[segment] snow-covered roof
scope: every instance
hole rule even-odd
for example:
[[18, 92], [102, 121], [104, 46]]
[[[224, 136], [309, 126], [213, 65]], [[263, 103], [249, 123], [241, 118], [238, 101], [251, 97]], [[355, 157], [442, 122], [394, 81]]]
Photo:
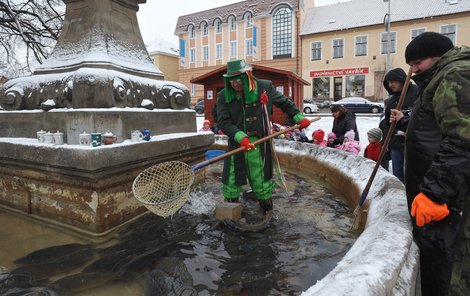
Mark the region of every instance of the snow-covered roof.
[[145, 45], [150, 55], [151, 55], [155, 53], [164, 53], [166, 54], [178, 56], [178, 47], [170, 42], [164, 39], [154, 39], [154, 40], [147, 42]]
[[[330, 5], [315, 7], [308, 10], [305, 19], [300, 35], [304, 35], [348, 29], [367, 26], [383, 24], [385, 15], [388, 11], [388, 7], [389, 3], [381, 0], [351, 0], [353, 1], [344, 2]], [[390, 0], [390, 8], [391, 22], [405, 21], [466, 12], [470, 12], [470, 0]]]

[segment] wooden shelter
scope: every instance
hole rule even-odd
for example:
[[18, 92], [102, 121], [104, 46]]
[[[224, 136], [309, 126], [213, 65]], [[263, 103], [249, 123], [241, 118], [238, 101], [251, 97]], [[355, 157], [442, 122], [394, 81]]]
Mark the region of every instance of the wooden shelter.
[[[274, 86], [287, 97], [291, 98], [301, 111], [303, 109], [303, 93], [304, 85], [309, 85], [311, 84], [293, 72], [275, 68], [255, 64], [251, 64], [254, 76], [259, 79], [264, 79], [271, 80]], [[211, 128], [214, 124], [214, 121], [212, 109], [216, 102], [217, 98], [217, 93], [224, 88], [223, 74], [228, 70], [226, 65], [190, 80], [191, 83], [196, 84], [200, 84], [204, 86], [204, 110], [205, 118], [211, 121]], [[273, 110], [272, 121], [284, 125], [287, 118], [285, 114], [278, 108], [274, 106]]]

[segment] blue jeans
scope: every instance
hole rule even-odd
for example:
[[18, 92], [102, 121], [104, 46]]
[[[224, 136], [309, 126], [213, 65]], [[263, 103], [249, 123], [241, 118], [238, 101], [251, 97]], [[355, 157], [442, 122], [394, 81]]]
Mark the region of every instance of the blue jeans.
[[400, 181], [404, 183], [404, 148], [390, 148], [392, 164], [393, 175], [397, 177]]

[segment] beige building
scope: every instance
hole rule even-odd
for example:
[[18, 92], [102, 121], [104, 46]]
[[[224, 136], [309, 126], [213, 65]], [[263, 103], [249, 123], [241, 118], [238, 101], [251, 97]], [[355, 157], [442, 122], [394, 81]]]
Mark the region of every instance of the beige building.
[[[333, 5], [311, 8], [306, 14], [301, 33], [302, 47], [302, 78], [310, 82], [311, 86], [305, 86], [304, 95], [315, 99], [331, 98], [335, 100], [350, 96], [361, 96], [375, 100], [383, 100], [387, 95], [382, 83], [386, 70], [401, 67], [407, 72], [409, 68], [405, 62], [404, 54], [407, 44], [415, 37], [425, 31], [434, 31], [447, 35], [457, 45], [470, 45], [470, 0], [391, 0], [387, 2], [376, 0], [354, 0]], [[390, 14], [390, 28], [386, 25]]]
[[156, 39], [146, 44], [147, 50], [154, 64], [162, 71], [164, 75], [164, 79], [170, 81], [179, 81], [178, 67], [179, 61], [178, 49], [176, 45], [174, 45], [167, 41], [162, 39]]
[[[303, 5], [299, 8], [299, 3], [305, 1], [292, 0], [264, 1], [248, 0], [224, 6], [179, 17], [175, 31], [180, 40], [180, 63], [179, 82], [187, 85], [191, 92], [193, 103], [205, 96], [202, 85], [191, 84], [190, 80], [221, 67], [231, 60], [240, 59], [245, 59], [249, 62], [290, 71], [296, 74], [300, 74], [301, 69], [299, 32], [300, 34], [301, 14], [299, 10], [304, 11], [307, 7]], [[307, 1], [313, 5], [313, 0]]]
[[[184, 84], [190, 89], [193, 103], [205, 97], [202, 85], [191, 84], [190, 80], [219, 68], [230, 60], [243, 58], [252, 63], [290, 71], [300, 76], [312, 85], [304, 86], [304, 97], [318, 99], [339, 99], [349, 96], [362, 96], [375, 100], [381, 100], [387, 96], [382, 81], [387, 69], [399, 67], [408, 70], [404, 57], [405, 46], [416, 36], [425, 31], [434, 31], [444, 33], [453, 40], [456, 45], [470, 45], [470, 0], [384, 0], [353, 0], [325, 6], [314, 7], [314, 0], [264, 0], [260, 1], [248, 0], [179, 17], [175, 31], [180, 40], [179, 82]], [[390, 27], [386, 26], [390, 19]]]

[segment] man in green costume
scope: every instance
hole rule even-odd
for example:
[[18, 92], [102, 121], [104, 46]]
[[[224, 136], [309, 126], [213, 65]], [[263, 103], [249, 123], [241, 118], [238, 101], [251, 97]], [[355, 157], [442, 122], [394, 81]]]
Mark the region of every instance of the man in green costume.
[[[227, 62], [227, 73], [223, 75], [226, 87], [217, 94], [217, 104], [218, 126], [228, 138], [228, 150], [232, 150], [241, 146], [245, 148], [245, 152], [236, 154], [225, 160], [222, 182], [224, 198], [230, 202], [237, 202], [243, 185], [245, 185], [247, 179], [259, 202], [262, 209], [266, 212], [273, 210], [272, 195], [274, 184], [272, 179], [273, 173], [271, 144], [265, 142], [255, 146], [252, 142], [268, 135], [273, 105], [277, 106], [303, 128], [307, 128], [310, 123], [303, 115], [292, 101], [274, 88], [271, 81], [256, 79], [252, 74], [252, 68], [243, 60], [236, 60]], [[264, 104], [267, 112], [263, 111]]]

